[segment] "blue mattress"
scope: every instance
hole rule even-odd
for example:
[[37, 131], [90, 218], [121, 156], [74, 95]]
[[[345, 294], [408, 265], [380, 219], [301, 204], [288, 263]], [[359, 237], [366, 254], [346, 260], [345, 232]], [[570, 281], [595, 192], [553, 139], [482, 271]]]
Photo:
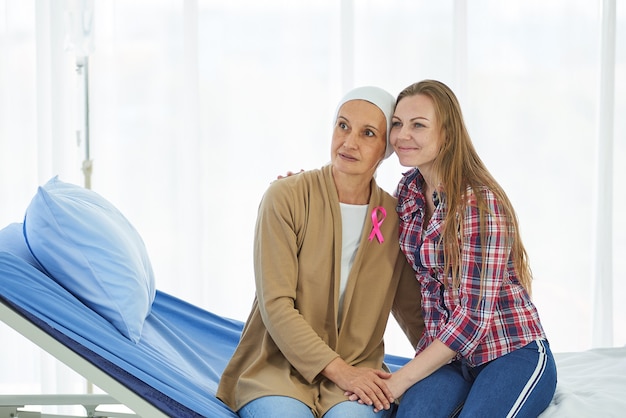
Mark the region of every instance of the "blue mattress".
[[[82, 303], [54, 281], [24, 260], [9, 253], [0, 252], [0, 300], [60, 342], [93, 364], [169, 416], [182, 417], [237, 417], [215, 397], [220, 375], [238, 343], [243, 324], [239, 321], [221, 317], [158, 290], [151, 313], [146, 320], [138, 345], [124, 337], [107, 321]], [[388, 355], [385, 360], [393, 371], [406, 362], [406, 358]]]

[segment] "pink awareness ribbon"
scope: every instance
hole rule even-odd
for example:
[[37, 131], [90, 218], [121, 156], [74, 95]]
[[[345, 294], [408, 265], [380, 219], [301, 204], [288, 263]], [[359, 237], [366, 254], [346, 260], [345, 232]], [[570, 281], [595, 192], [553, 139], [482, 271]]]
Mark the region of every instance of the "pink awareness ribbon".
[[[373, 241], [374, 235], [378, 239], [379, 243], [384, 243], [384, 238], [380, 229], [380, 227], [385, 219], [387, 214], [385, 208], [381, 206], [374, 208], [371, 214], [372, 221], [373, 227], [368, 239], [369, 241]], [[380, 220], [378, 218], [378, 211], [381, 211], [382, 216]]]

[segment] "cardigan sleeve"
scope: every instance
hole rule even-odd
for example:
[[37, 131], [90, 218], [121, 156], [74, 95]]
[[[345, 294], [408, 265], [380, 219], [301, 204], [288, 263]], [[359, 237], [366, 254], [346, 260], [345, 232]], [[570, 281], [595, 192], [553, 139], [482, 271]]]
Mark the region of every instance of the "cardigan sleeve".
[[415, 350], [424, 330], [424, 323], [421, 306], [421, 287], [415, 275], [415, 272], [402, 253], [399, 255], [397, 263], [402, 270], [393, 305], [392, 310], [393, 315], [398, 324], [405, 334]]
[[[298, 249], [298, 236], [306, 226], [301, 220], [304, 210], [304, 202], [293, 196], [292, 190], [282, 184], [274, 184], [268, 189], [260, 204], [255, 233], [254, 256], [255, 283], [260, 313], [266, 329], [284, 357], [307, 381], [312, 382], [321, 371], [338, 355], [320, 336], [297, 308], [296, 301], [299, 272]], [[326, 249], [322, 245], [320, 250]]]

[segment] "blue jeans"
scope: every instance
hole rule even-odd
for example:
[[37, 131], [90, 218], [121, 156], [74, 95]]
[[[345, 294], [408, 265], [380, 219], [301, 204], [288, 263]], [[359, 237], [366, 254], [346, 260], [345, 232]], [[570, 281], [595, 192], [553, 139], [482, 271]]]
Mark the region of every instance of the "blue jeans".
[[550, 404], [556, 388], [557, 374], [553, 356], [546, 341], [536, 341], [483, 365], [471, 368], [461, 360], [450, 363], [408, 389], [401, 399], [396, 418], [437, 417], [447, 418], [452, 417], [492, 417], [496, 418], [513, 417], [530, 417], [535, 418]]
[[[309, 406], [296, 399], [284, 396], [265, 396], [256, 399], [243, 406], [238, 413], [241, 418], [311, 418], [315, 416]], [[346, 401], [338, 404], [331, 408], [324, 416], [324, 418], [391, 418], [394, 406], [389, 410], [374, 413], [373, 407], [361, 404], [351, 401]]]

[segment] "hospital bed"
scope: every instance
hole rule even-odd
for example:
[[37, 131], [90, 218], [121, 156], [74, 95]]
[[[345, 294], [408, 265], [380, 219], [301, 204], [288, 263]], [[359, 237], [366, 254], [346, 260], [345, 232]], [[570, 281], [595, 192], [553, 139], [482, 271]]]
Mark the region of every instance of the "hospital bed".
[[[70, 367], [111, 396], [59, 397], [55, 404], [53, 397], [46, 396], [44, 404], [36, 397], [9, 395], [0, 395], [0, 416], [3, 407], [14, 410], [16, 406], [50, 404], [62, 405], [71, 404], [91, 406], [91, 412], [97, 405], [121, 403], [142, 417], [237, 417], [214, 396], [221, 373], [237, 344], [242, 327], [241, 322], [221, 317], [157, 290], [150, 314], [146, 318], [140, 340], [136, 343], [121, 334], [117, 329], [56, 282], [24, 260], [0, 249], [0, 317], [4, 322]], [[407, 359], [387, 355], [387, 361], [393, 368]]]
[[[36, 412], [28, 412], [27, 405], [84, 405], [87, 416], [130, 416], [119, 412], [99, 412], [102, 405], [122, 404], [140, 417], [237, 417], [214, 396], [221, 373], [237, 344], [242, 327], [241, 322], [216, 315], [156, 289], [143, 249], [134, 252], [124, 247], [122, 257], [134, 256], [131, 268], [116, 266], [110, 271], [103, 271], [119, 261], [111, 258], [109, 246], [143, 246], [136, 232], [118, 212], [98, 195], [54, 180], [39, 190], [26, 212], [24, 222], [11, 224], [0, 230], [0, 319], [101, 389], [107, 394], [48, 395], [0, 394], [0, 418], [38, 416]], [[556, 394], [550, 406], [540, 417], [623, 417], [626, 410], [626, 347], [556, 354], [559, 377]], [[139, 303], [136, 330], [128, 329], [108, 309], [111, 301], [122, 300], [128, 292]], [[79, 274], [81, 282], [101, 279], [95, 272], [114, 273], [113, 281], [100, 283], [94, 288], [84, 289], [71, 281]], [[40, 235], [51, 235], [50, 239], [63, 240], [74, 233], [83, 241], [64, 248], [58, 242], [38, 241]], [[406, 362], [408, 358], [386, 355], [385, 361], [393, 371]], [[67, 222], [76, 222], [76, 216], [90, 217], [88, 225], [68, 226]], [[113, 225], [94, 218], [105, 207], [105, 217], [115, 217]], [[112, 231], [108, 241], [99, 236], [105, 227]], [[76, 269], [76, 265], [86, 260], [88, 270]], [[137, 273], [141, 280], [134, 281], [127, 275]], [[54, 225], [46, 223], [45, 217], [54, 217]], [[60, 208], [66, 211], [62, 216], [54, 211]], [[64, 236], [59, 235], [55, 228], [63, 228]], [[116, 282], [119, 276], [126, 276], [123, 283]], [[63, 260], [59, 265], [55, 264], [54, 256]], [[133, 311], [122, 314], [129, 317], [137, 313]], [[123, 236], [123, 242], [114, 241]]]

